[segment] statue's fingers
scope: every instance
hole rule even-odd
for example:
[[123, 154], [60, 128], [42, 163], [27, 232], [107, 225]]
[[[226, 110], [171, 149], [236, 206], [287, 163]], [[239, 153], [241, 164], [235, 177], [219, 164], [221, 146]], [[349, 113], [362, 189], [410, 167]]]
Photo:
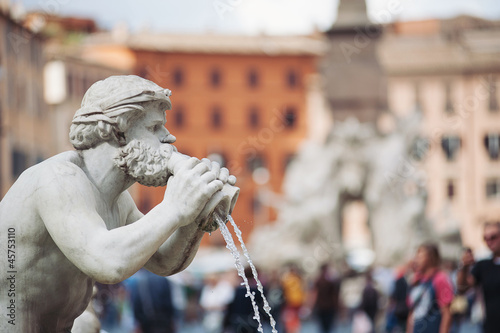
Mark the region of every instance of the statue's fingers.
[[191, 157], [191, 158], [177, 162], [173, 167], [173, 173], [176, 174], [177, 174], [177, 172], [181, 171], [183, 172], [192, 169], [196, 166], [200, 164], [200, 162], [197, 158], [193, 157]]
[[210, 165], [206, 164], [208, 163], [201, 163], [197, 164], [193, 169], [193, 172], [197, 175], [202, 175], [207, 172], [210, 171]]
[[202, 175], [201, 176], [202, 181], [203, 181], [208, 184], [209, 183], [217, 179], [217, 173], [211, 170], [212, 171], [206, 172]]
[[221, 167], [218, 177], [219, 181], [220, 179], [223, 183], [227, 183], [229, 175], [229, 171], [228, 169], [223, 167], [222, 169]]
[[206, 164], [210, 169], [212, 166], [212, 161], [210, 159], [206, 158], [202, 158], [201, 161], [201, 162]]
[[237, 180], [235, 176], [234, 175], [230, 175], [228, 178], [227, 183], [231, 185], [235, 185]]
[[218, 178], [219, 176], [220, 171], [221, 167], [220, 169], [220, 164], [214, 161], [212, 161], [211, 164], [211, 169], [217, 176]]
[[218, 191], [222, 189], [223, 185], [223, 183], [219, 180], [218, 179], [211, 181], [207, 186], [207, 190], [210, 196], [214, 194]]

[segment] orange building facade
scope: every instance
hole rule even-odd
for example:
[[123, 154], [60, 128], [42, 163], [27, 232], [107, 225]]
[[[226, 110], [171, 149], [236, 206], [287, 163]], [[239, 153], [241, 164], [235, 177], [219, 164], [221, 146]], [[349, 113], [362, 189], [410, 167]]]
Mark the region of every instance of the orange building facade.
[[[306, 44], [288, 51], [276, 50], [271, 56], [263, 51], [244, 47], [253, 42], [231, 43], [230, 49], [218, 49], [216, 42], [225, 37], [217, 36], [212, 49], [209, 42], [203, 47], [188, 49], [185, 45], [167, 44], [173, 51], [130, 45], [136, 56], [135, 74], [148, 78], [161, 86], [172, 90], [172, 110], [167, 111], [167, 128], [177, 139], [176, 146], [180, 152], [200, 158], [207, 157], [218, 161], [225, 166], [238, 178], [237, 185], [241, 190], [233, 215], [242, 230], [244, 236], [248, 236], [255, 225], [268, 222], [274, 219], [275, 213], [271, 206], [273, 194], [280, 192], [285, 169], [307, 133], [306, 87], [308, 77], [315, 72], [317, 54], [307, 49]], [[136, 192], [137, 201], [142, 211], [147, 211], [163, 199], [164, 188], [139, 187]], [[222, 237], [212, 236], [204, 240], [204, 244], [221, 244]], [[188, 41], [187, 45], [195, 45], [196, 41]], [[247, 37], [253, 39], [260, 37]]]

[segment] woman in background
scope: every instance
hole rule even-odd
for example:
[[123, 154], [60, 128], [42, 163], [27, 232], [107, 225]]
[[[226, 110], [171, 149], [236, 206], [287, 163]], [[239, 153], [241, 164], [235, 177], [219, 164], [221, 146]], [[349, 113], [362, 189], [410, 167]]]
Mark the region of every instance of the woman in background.
[[445, 333], [449, 332], [451, 321], [450, 305], [454, 297], [453, 288], [449, 278], [440, 268], [441, 259], [437, 245], [429, 243], [421, 245], [418, 249], [415, 259], [415, 278], [410, 292], [409, 299], [410, 314], [408, 318], [407, 327], [407, 332], [424, 333]]

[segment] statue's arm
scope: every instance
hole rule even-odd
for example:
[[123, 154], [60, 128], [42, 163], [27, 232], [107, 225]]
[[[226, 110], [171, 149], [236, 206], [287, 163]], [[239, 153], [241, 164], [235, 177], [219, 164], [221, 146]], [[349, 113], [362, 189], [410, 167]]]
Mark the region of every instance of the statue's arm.
[[[40, 180], [36, 190], [38, 212], [53, 240], [69, 260], [91, 278], [103, 283], [114, 283], [124, 280], [141, 268], [177, 229], [188, 223], [192, 215], [197, 216], [199, 212], [188, 210], [172, 209], [172, 205], [163, 202], [132, 224], [109, 230], [96, 209], [97, 205], [91, 185], [84, 173], [76, 166], [64, 165], [62, 172], [60, 166], [46, 173]], [[197, 205], [206, 200], [221, 186], [217, 184], [209, 186], [192, 182], [190, 187], [186, 188], [185, 181], [193, 177], [194, 164], [187, 162], [183, 176], [178, 176], [169, 194], [185, 203], [186, 206]], [[185, 195], [178, 193], [184, 187]], [[183, 206], [178, 204], [173, 207]]]
[[[201, 231], [198, 224], [195, 220], [194, 222], [179, 228], [164, 242], [145, 264], [144, 267], [154, 273], [163, 276], [171, 275], [183, 270], [191, 263], [198, 249], [202, 238], [205, 232]], [[130, 194], [127, 192], [122, 195], [122, 199], [130, 209], [127, 219], [127, 224], [134, 223], [142, 219], [144, 215], [138, 210]]]
[[[160, 211], [152, 211], [149, 217], [144, 217], [141, 222], [119, 228], [108, 230], [103, 220], [97, 212], [95, 199], [89, 183], [79, 175], [67, 175], [62, 177], [47, 177], [40, 186], [37, 194], [39, 214], [52, 238], [58, 247], [71, 262], [91, 278], [103, 283], [116, 283], [130, 276], [140, 269], [161, 244], [172, 234], [175, 228], [174, 218], [162, 215], [164, 221], [170, 219], [172, 223], [155, 224], [153, 215], [160, 215]], [[148, 238], [148, 242], [143, 241]]]

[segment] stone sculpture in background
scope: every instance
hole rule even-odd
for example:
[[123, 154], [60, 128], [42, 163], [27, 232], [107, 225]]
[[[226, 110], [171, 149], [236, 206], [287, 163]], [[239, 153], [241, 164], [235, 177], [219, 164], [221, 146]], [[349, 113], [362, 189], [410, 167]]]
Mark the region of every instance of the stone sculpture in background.
[[[12, 187], [0, 203], [0, 229], [3, 236], [8, 232], [13, 256], [2, 255], [0, 261], [1, 312], [0, 331], [29, 333], [40, 332], [70, 332], [78, 316], [82, 315], [91, 298], [94, 282], [116, 283], [129, 277], [143, 267], [159, 275], [170, 275], [186, 268], [194, 257], [203, 234], [216, 228], [213, 215], [217, 214], [225, 218], [233, 209], [239, 190], [234, 186], [236, 179], [217, 163], [188, 157], [179, 153], [171, 144], [176, 140], [165, 127], [165, 110], [171, 108], [170, 91], [162, 88], [152, 82], [136, 76], [115, 76], [93, 84], [84, 96], [81, 107], [75, 114], [70, 131], [70, 139], [76, 150], [62, 153], [26, 170]], [[167, 186], [163, 201], [144, 216], [137, 208], [127, 189], [136, 182], [149, 186]], [[81, 318], [92, 317], [87, 311]]]
[[309, 142], [304, 145], [287, 171], [284, 183], [284, 201], [280, 208], [277, 223], [254, 230], [250, 244], [256, 262], [263, 266], [270, 266], [293, 261], [302, 264], [304, 268], [315, 271], [321, 263], [331, 260], [344, 260], [346, 253], [342, 238], [342, 228], [343, 210], [350, 201], [362, 201], [366, 207], [372, 246], [379, 264], [391, 265], [399, 261], [404, 261], [422, 241], [433, 237], [425, 212], [427, 197], [423, 176], [418, 167], [419, 154], [425, 153], [425, 148], [420, 145], [419, 136], [420, 112], [415, 112], [412, 116], [397, 120], [397, 124], [391, 132], [385, 134], [379, 133], [371, 123], [360, 123], [354, 118], [335, 123], [326, 141], [321, 144]]

